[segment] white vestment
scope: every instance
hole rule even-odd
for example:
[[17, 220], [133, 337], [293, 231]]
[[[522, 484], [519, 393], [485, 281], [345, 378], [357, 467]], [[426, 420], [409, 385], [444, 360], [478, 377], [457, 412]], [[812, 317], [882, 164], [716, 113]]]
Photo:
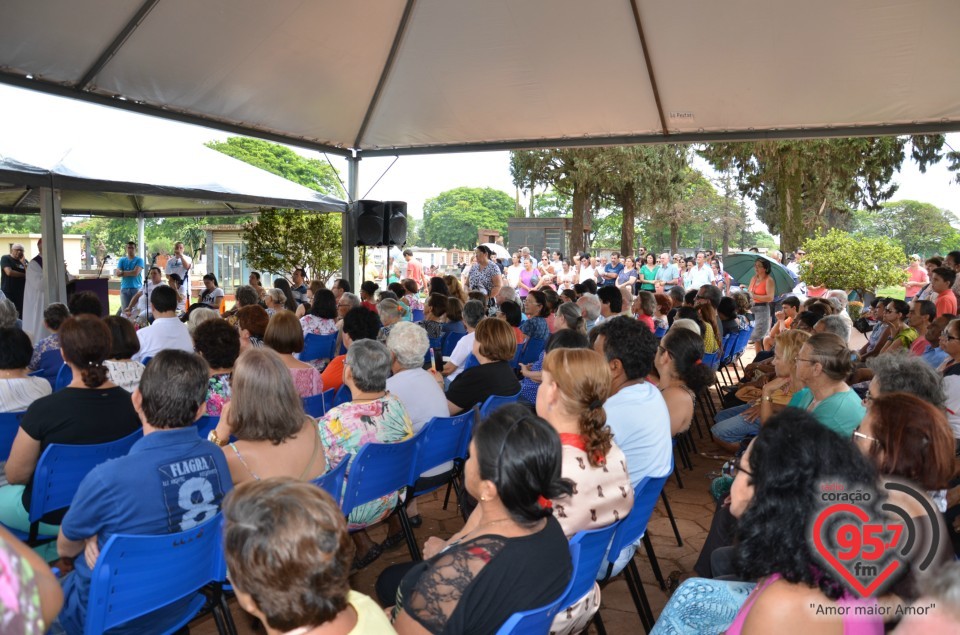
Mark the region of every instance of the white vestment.
[[41, 339], [50, 334], [45, 327], [43, 321], [43, 313], [46, 306], [45, 299], [45, 290], [42, 265], [36, 258], [27, 263], [23, 310], [23, 329], [31, 338], [32, 342], [37, 343]]

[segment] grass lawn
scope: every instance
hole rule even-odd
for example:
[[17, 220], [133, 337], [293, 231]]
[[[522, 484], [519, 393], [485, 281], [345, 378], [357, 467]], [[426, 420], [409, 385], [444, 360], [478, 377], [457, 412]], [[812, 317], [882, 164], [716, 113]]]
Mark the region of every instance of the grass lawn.
[[109, 302], [109, 315], [115, 315], [118, 311], [120, 307], [121, 299], [119, 295], [114, 295], [112, 294], [108, 296]]
[[879, 288], [876, 293], [877, 297], [884, 297], [904, 300], [905, 296], [905, 288], [902, 286], [891, 286], [889, 287]]

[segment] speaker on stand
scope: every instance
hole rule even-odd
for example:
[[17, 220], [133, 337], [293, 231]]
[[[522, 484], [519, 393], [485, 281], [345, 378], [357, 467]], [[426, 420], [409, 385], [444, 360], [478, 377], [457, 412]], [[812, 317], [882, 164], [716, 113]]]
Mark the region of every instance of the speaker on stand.
[[406, 244], [407, 230], [407, 203], [400, 201], [388, 201], [383, 203], [383, 243], [387, 248], [387, 259], [388, 273], [387, 277], [389, 281], [389, 272], [392, 272], [391, 253], [389, 249], [393, 246], [402, 246]]
[[362, 268], [361, 281], [365, 279], [366, 259], [366, 246], [378, 246], [383, 244], [384, 211], [382, 202], [373, 200], [358, 200], [350, 204], [348, 212], [356, 242], [354, 246], [361, 249]]

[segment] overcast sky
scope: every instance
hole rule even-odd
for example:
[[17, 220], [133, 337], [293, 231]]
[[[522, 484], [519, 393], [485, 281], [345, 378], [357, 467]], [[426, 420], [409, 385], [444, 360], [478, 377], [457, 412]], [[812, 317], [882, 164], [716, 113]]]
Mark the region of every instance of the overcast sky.
[[[154, 153], [150, 151], [159, 147], [174, 148], [181, 144], [197, 144], [228, 137], [227, 133], [21, 89], [0, 85], [0, 135], [14, 137], [26, 137], [41, 144], [50, 139], [110, 143], [111, 139], [138, 140], [144, 147], [144, 158], [148, 163]], [[425, 155], [401, 157], [388, 169], [394, 159], [390, 157], [364, 159], [360, 165], [360, 196], [366, 198], [407, 201], [410, 215], [420, 218], [424, 201], [446, 190], [461, 186], [498, 188], [513, 195], [514, 189], [510, 176], [508, 152], [477, 152], [479, 153]], [[960, 187], [942, 163], [921, 174], [914, 163], [908, 159], [894, 180], [901, 185], [893, 200], [910, 199], [925, 201], [960, 214]], [[346, 181], [346, 161], [330, 155], [331, 160]], [[960, 132], [948, 135], [948, 143], [955, 149], [960, 149]], [[297, 149], [303, 155], [324, 159], [319, 153]]]

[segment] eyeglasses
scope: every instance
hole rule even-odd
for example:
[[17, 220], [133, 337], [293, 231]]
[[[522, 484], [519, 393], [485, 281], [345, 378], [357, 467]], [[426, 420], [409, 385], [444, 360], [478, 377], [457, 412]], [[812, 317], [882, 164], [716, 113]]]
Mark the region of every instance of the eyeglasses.
[[737, 458], [732, 462], [726, 463], [723, 467], [722, 472], [726, 475], [735, 478], [739, 471], [750, 477], [754, 476], [752, 473], [743, 467], [742, 456]]
[[944, 339], [949, 341], [956, 340], [960, 340], [960, 337], [955, 337], [948, 334], [945, 331], [940, 333], [940, 339]]
[[863, 396], [862, 402], [864, 406], [869, 406], [870, 402], [872, 402], [875, 398], [871, 393], [867, 392], [864, 397]]
[[803, 362], [812, 363], [820, 363], [816, 360], [802, 358], [798, 356], [794, 359], [795, 363]]
[[852, 440], [863, 439], [875, 443], [879, 443], [878, 439], [875, 438], [860, 432], [860, 425], [852, 433]]

